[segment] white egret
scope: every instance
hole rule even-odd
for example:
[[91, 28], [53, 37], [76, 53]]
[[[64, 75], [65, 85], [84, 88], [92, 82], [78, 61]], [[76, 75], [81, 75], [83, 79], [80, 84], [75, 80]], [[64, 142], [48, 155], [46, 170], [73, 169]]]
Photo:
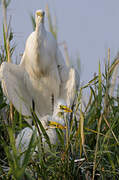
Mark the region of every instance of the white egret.
[[42, 10], [36, 11], [36, 27], [35, 31], [31, 33], [27, 40], [25, 49], [20, 65], [17, 65], [10, 63], [3, 62], [0, 68], [0, 79], [2, 82], [3, 92], [21, 114], [28, 116], [30, 115], [30, 108], [32, 104], [33, 99], [35, 103], [35, 111], [38, 117], [42, 117], [46, 115], [52, 115], [52, 108], [54, 103], [56, 103], [57, 99], [61, 98], [65, 101], [68, 106], [72, 105], [75, 97], [75, 93], [79, 84], [77, 82], [77, 74], [74, 68], [68, 68], [65, 63], [61, 53], [58, 47], [57, 42], [54, 38], [53, 35], [45, 30], [44, 21], [44, 13]]
[[[35, 15], [36, 27], [35, 31], [31, 33], [26, 42], [25, 50], [20, 65], [22, 67], [28, 72], [31, 83], [29, 84], [28, 82], [28, 89], [29, 93], [32, 97], [35, 102], [36, 106], [36, 108], [38, 107], [41, 116], [47, 114], [51, 114], [51, 98], [50, 98], [53, 94], [54, 98], [54, 102], [56, 102], [56, 100], [59, 96], [60, 92], [60, 86], [61, 82], [58, 70], [56, 59], [57, 46], [57, 42], [51, 33], [46, 31], [44, 24], [44, 11], [40, 10], [37, 10]], [[47, 112], [44, 113], [44, 109], [46, 111], [47, 108]]]
[[[50, 115], [45, 116], [42, 118], [40, 120], [48, 135], [50, 139], [51, 144], [56, 144], [57, 140], [58, 142], [56, 130], [53, 128], [60, 128], [64, 130], [65, 130], [66, 127], [65, 122], [64, 115], [63, 117], [64, 112], [72, 112], [65, 104], [63, 100], [58, 100], [58, 103], [56, 103], [54, 110], [53, 116], [48, 116]], [[19, 150], [17, 151], [23, 152], [27, 150], [30, 140], [34, 130], [36, 130], [35, 126], [32, 126], [32, 129], [28, 127], [24, 128], [18, 135], [16, 139], [16, 148]], [[46, 150], [48, 147], [48, 143], [47, 145], [46, 141], [44, 137], [42, 137], [42, 141], [45, 148]], [[39, 135], [37, 131], [37, 133], [37, 138]], [[37, 147], [36, 145], [36, 149], [37, 151]]]
[[[65, 100], [67, 103], [71, 105], [73, 101], [74, 97], [72, 90], [76, 93], [76, 91], [77, 87], [74, 85], [76, 80], [76, 74], [75, 69], [67, 67], [64, 60], [60, 50], [58, 46], [57, 42], [53, 36], [52, 33], [46, 31], [44, 24], [44, 11], [40, 10], [37, 10], [35, 20], [36, 18], [36, 27], [35, 31], [31, 33], [27, 40], [25, 49], [23, 57], [21, 61], [21, 66], [25, 68], [29, 74], [30, 76], [34, 90], [36, 90], [35, 97], [33, 97], [35, 104], [39, 106], [38, 98], [36, 98], [36, 94], [38, 89], [38, 95], [41, 89], [42, 93], [42, 97], [46, 97], [47, 98], [41, 101], [46, 104], [46, 99], [47, 101], [47, 106], [50, 107], [50, 98], [49, 98], [49, 102], [47, 97], [49, 97], [53, 94], [54, 98], [54, 102], [56, 102], [57, 98], [61, 98]], [[50, 114], [51, 108], [50, 108], [48, 112], [48, 114]], [[29, 93], [32, 93], [31, 88]], [[42, 89], [40, 88], [43, 87]]]

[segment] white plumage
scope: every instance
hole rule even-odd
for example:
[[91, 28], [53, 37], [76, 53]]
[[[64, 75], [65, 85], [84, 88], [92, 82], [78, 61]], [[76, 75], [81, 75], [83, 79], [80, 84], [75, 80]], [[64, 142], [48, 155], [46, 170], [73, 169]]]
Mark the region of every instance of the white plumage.
[[26, 45], [22, 60], [21, 61], [20, 66], [26, 70], [28, 72], [30, 81], [32, 83], [27, 83], [28, 90], [34, 101], [36, 106], [36, 110], [39, 111], [40, 115], [42, 116], [47, 114], [51, 114], [52, 106], [51, 101], [51, 97], [53, 94], [54, 98], [54, 102], [59, 97], [60, 89], [60, 83], [61, 83], [59, 74], [57, 66], [56, 59], [57, 43], [52, 34], [51, 33], [46, 31], [44, 25], [44, 13], [42, 10], [38, 10], [37, 12], [36, 10], [36, 27], [35, 31], [31, 33], [26, 42]]
[[[59, 101], [55, 104], [53, 116], [48, 116], [50, 115], [45, 116], [42, 118], [40, 120], [42, 124], [46, 130], [47, 133], [50, 139], [51, 144], [56, 144], [58, 139], [57, 138], [56, 130], [50, 126], [49, 127], [49, 122], [56, 122], [60, 124], [65, 130], [65, 121], [64, 119], [65, 115], [62, 115], [61, 117], [60, 113], [64, 114], [64, 112], [68, 112], [71, 110], [65, 106], [66, 109], [65, 110], [61, 109], [60, 105], [65, 105], [65, 102], [62, 100], [57, 100]], [[16, 139], [16, 148], [19, 150], [17, 151], [24, 152], [26, 150], [27, 150], [30, 140], [34, 130], [36, 130], [35, 126], [32, 126], [32, 129], [28, 127], [24, 128], [18, 135]], [[44, 137], [42, 137], [42, 141], [45, 148], [46, 149], [48, 148], [48, 144], [46, 142]], [[37, 133], [37, 138], [39, 135], [37, 131]], [[36, 145], [36, 149], [37, 151], [37, 147]]]
[[2, 85], [3, 91], [5, 95], [14, 105], [18, 111], [22, 113], [22, 114], [27, 116], [30, 115], [30, 108], [32, 100], [27, 90], [26, 81], [27, 80], [25, 80], [28, 75], [28, 73], [23, 70], [25, 69], [18, 67], [20, 66], [11, 63], [3, 62], [0, 68], [0, 78]]
[[75, 94], [79, 83], [77, 73], [73, 68], [68, 68], [65, 63], [56, 41], [51, 33], [46, 31], [44, 25], [44, 13], [41, 9], [36, 12], [36, 27], [35, 31], [31, 33], [27, 40], [25, 49], [20, 65], [16, 65], [11, 63], [7, 63], [3, 62], [0, 68], [0, 79], [2, 82], [3, 91], [7, 97], [13, 104], [18, 111], [24, 115], [30, 115], [30, 108], [32, 104], [33, 99], [35, 103], [35, 110], [38, 117], [42, 117], [46, 115], [52, 115], [52, 97], [54, 97], [54, 103], [56, 103], [57, 99], [61, 98], [65, 101], [68, 106], [72, 105], [75, 98]]

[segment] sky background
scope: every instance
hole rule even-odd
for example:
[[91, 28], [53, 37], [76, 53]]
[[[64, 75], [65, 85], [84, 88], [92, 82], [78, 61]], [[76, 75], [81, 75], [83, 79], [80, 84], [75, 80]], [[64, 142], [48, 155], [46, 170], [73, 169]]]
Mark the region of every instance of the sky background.
[[[8, 17], [12, 16], [12, 27], [15, 37], [15, 41], [17, 46], [16, 48], [15, 55], [19, 60], [20, 58], [19, 54], [23, 53], [25, 45], [25, 42], [27, 38], [32, 31], [32, 24], [30, 18], [30, 12], [34, 14], [37, 9], [41, 9], [45, 10], [46, 5], [48, 2], [51, 13], [53, 18], [56, 14], [57, 19], [58, 31], [58, 42], [60, 43], [65, 40], [67, 44], [69, 53], [71, 59], [76, 59], [79, 54], [81, 62], [81, 82], [87, 82], [92, 79], [95, 72], [99, 73], [98, 72], [98, 64], [100, 59], [102, 71], [104, 70], [104, 63], [107, 56], [107, 51], [109, 47], [111, 50], [111, 61], [114, 59], [119, 49], [119, 0], [58, 0], [11, 0], [11, 3], [8, 9]], [[0, 26], [2, 23], [2, 9], [0, 5]], [[47, 20], [46, 22], [46, 29], [47, 27]], [[0, 29], [0, 36], [2, 35]]]

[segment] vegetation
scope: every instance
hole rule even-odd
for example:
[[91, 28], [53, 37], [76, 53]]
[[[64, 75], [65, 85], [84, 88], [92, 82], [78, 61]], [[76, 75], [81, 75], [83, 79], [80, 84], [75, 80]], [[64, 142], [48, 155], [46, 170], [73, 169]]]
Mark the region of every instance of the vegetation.
[[[118, 65], [119, 61], [117, 58], [110, 66], [110, 52], [108, 49], [108, 57], [107, 62], [105, 65], [105, 72], [101, 74], [100, 62], [99, 65], [99, 70], [97, 75], [83, 87], [81, 85], [79, 92], [77, 92], [77, 101], [73, 108], [73, 112], [67, 117], [66, 121], [70, 124], [70, 128], [69, 132], [67, 131], [65, 141], [63, 137], [64, 135], [62, 130], [56, 129], [60, 143], [53, 146], [50, 142], [44, 129], [32, 109], [31, 110], [34, 124], [39, 123], [40, 130], [39, 137], [41, 131], [43, 133], [50, 147], [47, 153], [45, 151], [43, 145], [39, 146], [39, 152], [34, 155], [36, 144], [40, 140], [36, 138], [36, 133], [34, 132], [31, 138], [28, 149], [24, 154], [24, 158], [22, 162], [21, 161], [22, 154], [19, 154], [15, 146], [15, 137], [21, 129], [29, 125], [25, 121], [23, 116], [16, 111], [12, 106], [6, 103], [6, 99], [0, 85], [0, 179], [7, 180], [7, 179], [20, 180], [26, 179], [30, 180], [51, 179], [68, 179], [75, 180], [82, 179], [86, 180], [95, 179], [119, 179], [119, 108], [119, 86], [113, 94], [114, 89], [112, 79], [115, 79], [113, 73]], [[8, 55], [12, 56], [14, 49], [11, 45], [14, 35], [8, 27], [7, 33], [3, 25], [3, 31], [4, 43], [0, 48], [0, 63], [9, 59]], [[83, 92], [88, 89], [90, 93], [88, 103], [84, 106]], [[55, 38], [57, 37], [56, 28], [53, 29], [50, 13], [49, 14], [50, 31], [54, 34]], [[47, 10], [49, 12], [48, 7]]]

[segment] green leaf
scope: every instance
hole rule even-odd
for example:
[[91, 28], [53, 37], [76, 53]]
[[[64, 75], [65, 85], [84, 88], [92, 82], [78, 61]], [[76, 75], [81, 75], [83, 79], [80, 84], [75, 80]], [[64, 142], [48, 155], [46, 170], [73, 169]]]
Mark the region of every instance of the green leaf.
[[57, 129], [56, 127], [56, 131], [58, 138], [58, 139], [62, 145], [64, 145], [64, 141], [65, 137], [64, 139], [64, 134], [62, 130], [61, 129]]
[[98, 81], [98, 104], [99, 108], [101, 108], [102, 96], [102, 79], [101, 72], [100, 61], [99, 63], [99, 68]]
[[8, 131], [10, 139], [10, 144], [12, 148], [13, 153], [14, 163], [15, 163], [14, 166], [17, 167], [17, 152], [15, 144], [15, 140], [14, 133], [11, 127], [8, 127]]
[[8, 8], [9, 4], [10, 4], [11, 0], [7, 0], [9, 1], [5, 1], [5, 8]]
[[27, 166], [28, 163], [30, 159], [32, 154], [34, 151], [36, 147], [36, 133], [37, 135], [36, 131], [33, 131], [33, 133], [30, 140], [28, 148], [25, 153], [25, 154], [22, 166], [23, 166], [23, 170], [22, 168], [23, 172]]
[[6, 103], [2, 103], [1, 105], [0, 103], [0, 110], [7, 106], [7, 104]]
[[33, 30], [35, 30], [36, 25], [34, 16], [31, 14], [30, 15], [30, 16], [32, 24]]
[[41, 130], [45, 139], [46, 139], [46, 141], [50, 148], [51, 150], [51, 145], [49, 137], [41, 122], [38, 118], [35, 112], [31, 111], [33, 120], [34, 120], [36, 124], [38, 123], [39, 127], [36, 127], [39, 128], [40, 127]]

